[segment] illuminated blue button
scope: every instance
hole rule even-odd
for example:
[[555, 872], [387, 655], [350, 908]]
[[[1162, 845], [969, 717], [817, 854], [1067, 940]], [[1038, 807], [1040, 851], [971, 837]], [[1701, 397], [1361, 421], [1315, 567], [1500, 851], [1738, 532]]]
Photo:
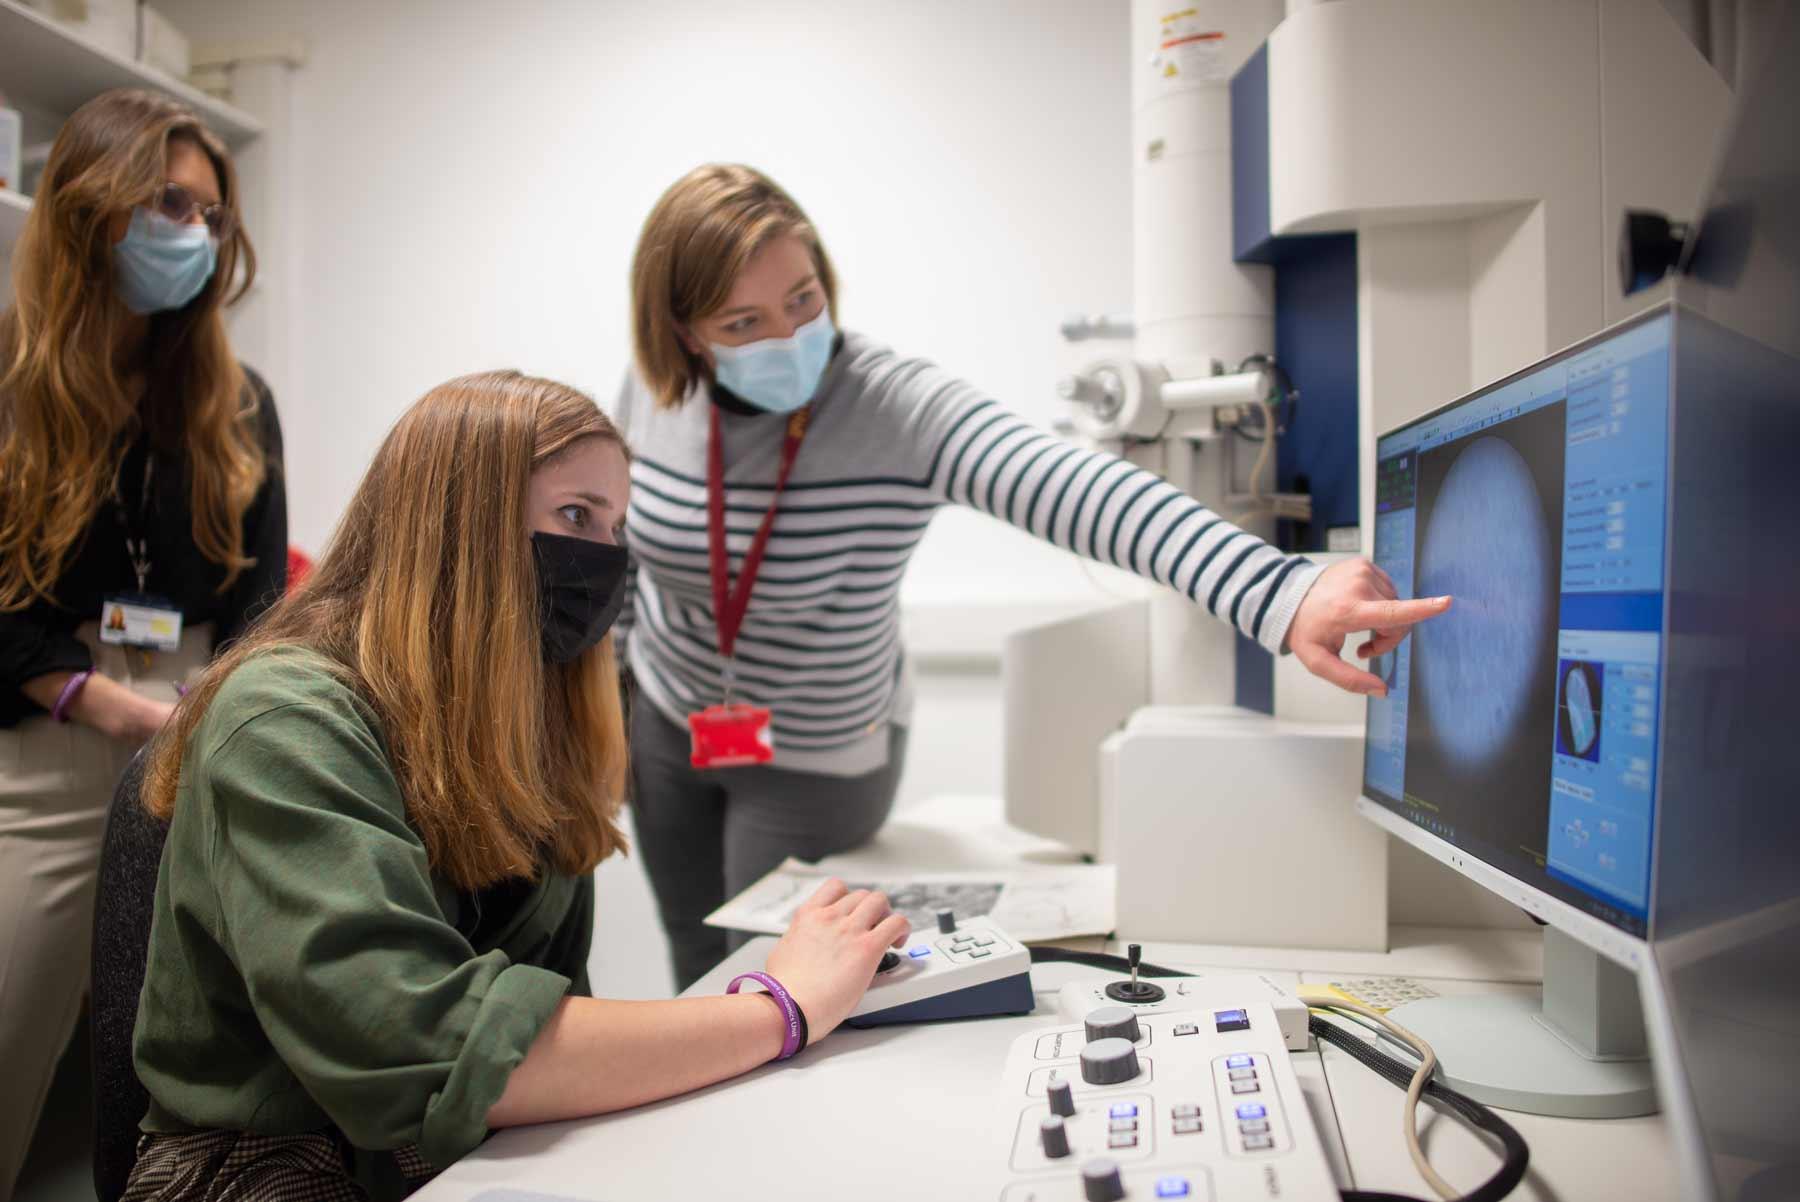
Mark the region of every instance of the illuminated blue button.
[[1239, 1120], [1252, 1120], [1265, 1118], [1267, 1113], [1266, 1108], [1263, 1104], [1255, 1103], [1245, 1103], [1237, 1106], [1235, 1114]]
[[1241, 1009], [1216, 1011], [1214, 1015], [1216, 1029], [1220, 1034], [1249, 1029], [1251, 1025], [1246, 1012]]
[[913, 958], [921, 958], [930, 954], [930, 948], [923, 946], [917, 946], [910, 949], [908, 954]]
[[1190, 1188], [1188, 1180], [1180, 1177], [1165, 1177], [1158, 1180], [1156, 1186], [1156, 1198], [1184, 1198], [1190, 1196]]
[[1253, 1066], [1253, 1059], [1251, 1055], [1242, 1053], [1229, 1056], [1226, 1060], [1226, 1066], [1230, 1069], [1237, 1069]]
[[1132, 1103], [1116, 1103], [1109, 1106], [1109, 1118], [1127, 1118], [1136, 1116], [1138, 1112], [1138, 1106]]

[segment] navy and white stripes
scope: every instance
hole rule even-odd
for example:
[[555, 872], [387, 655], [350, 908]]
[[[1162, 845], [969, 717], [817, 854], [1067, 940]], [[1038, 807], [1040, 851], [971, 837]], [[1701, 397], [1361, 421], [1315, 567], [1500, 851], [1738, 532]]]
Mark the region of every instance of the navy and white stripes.
[[[1045, 433], [936, 369], [849, 334], [822, 384], [807, 438], [786, 491], [737, 645], [736, 694], [774, 710], [778, 766], [847, 776], [876, 769], [886, 754], [885, 722], [907, 719], [899, 629], [898, 590], [907, 564], [937, 507], [966, 504], [1074, 552], [1147, 576], [1184, 593], [1265, 646], [1278, 649], [1294, 611], [1318, 569], [1238, 529], [1155, 476], [1110, 455], [1077, 448]], [[632, 377], [615, 414], [635, 449], [628, 531], [637, 571], [628, 655], [643, 694], [672, 720], [721, 700], [723, 679], [711, 609], [706, 530], [706, 405], [704, 394], [675, 410], [657, 409]], [[770, 499], [784, 423], [780, 419], [725, 415], [727, 543], [735, 573]]]

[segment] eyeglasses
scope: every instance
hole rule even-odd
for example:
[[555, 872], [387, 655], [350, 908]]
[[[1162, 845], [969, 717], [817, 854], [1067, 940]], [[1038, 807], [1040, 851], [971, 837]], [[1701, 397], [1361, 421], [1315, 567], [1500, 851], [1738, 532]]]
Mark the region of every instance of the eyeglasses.
[[222, 241], [228, 239], [236, 229], [236, 215], [232, 210], [219, 203], [203, 205], [191, 190], [180, 184], [171, 181], [164, 184], [159, 190], [154, 202], [155, 210], [171, 220], [184, 225], [189, 222], [197, 211], [213, 237]]

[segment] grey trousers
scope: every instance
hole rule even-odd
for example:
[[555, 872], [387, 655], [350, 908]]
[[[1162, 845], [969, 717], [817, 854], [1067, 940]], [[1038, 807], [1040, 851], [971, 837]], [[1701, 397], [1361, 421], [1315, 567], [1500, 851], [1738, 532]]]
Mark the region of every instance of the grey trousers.
[[813, 860], [853, 848], [874, 836], [891, 812], [903, 765], [907, 739], [905, 727], [889, 725], [889, 760], [883, 768], [861, 776], [841, 777], [758, 766], [697, 771], [689, 763], [690, 735], [640, 697], [631, 707], [632, 803], [638, 852], [644, 861], [669, 943], [677, 991], [684, 989], [749, 937], [703, 925], [705, 916], [790, 856]]
[[[57, 1064], [76, 1023], [89, 975], [95, 882], [105, 815], [117, 782], [136, 749], [77, 723], [62, 725], [40, 715], [0, 733], [0, 1080], [0, 1202], [10, 1198]], [[142, 695], [169, 702], [177, 700], [176, 682], [192, 682], [206, 666], [213, 642], [210, 624], [188, 629], [179, 651], [148, 654], [99, 643], [97, 623], [86, 623], [78, 634], [90, 646], [97, 669]]]

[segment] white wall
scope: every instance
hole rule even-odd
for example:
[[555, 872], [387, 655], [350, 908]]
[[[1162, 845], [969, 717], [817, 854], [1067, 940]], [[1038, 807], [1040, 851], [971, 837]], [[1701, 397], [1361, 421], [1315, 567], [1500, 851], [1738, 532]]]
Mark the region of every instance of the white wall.
[[[292, 204], [300, 265], [288, 370], [275, 383], [287, 431], [294, 540], [319, 548], [387, 426], [425, 388], [462, 372], [507, 365], [564, 379], [610, 401], [626, 362], [626, 273], [638, 227], [660, 190], [704, 160], [743, 160], [769, 171], [809, 209], [841, 271], [843, 321], [907, 351], [935, 359], [1043, 425], [1053, 420], [1057, 322], [1069, 311], [1125, 310], [1131, 295], [1127, 4], [1084, 0], [947, 0], [721, 3], [425, 2], [158, 0], [197, 42], [288, 32], [304, 36], [310, 59], [294, 76], [292, 160], [300, 189]], [[949, 514], [923, 545], [908, 587], [936, 603], [1087, 596], [1092, 590], [1074, 563], [973, 514]]]

